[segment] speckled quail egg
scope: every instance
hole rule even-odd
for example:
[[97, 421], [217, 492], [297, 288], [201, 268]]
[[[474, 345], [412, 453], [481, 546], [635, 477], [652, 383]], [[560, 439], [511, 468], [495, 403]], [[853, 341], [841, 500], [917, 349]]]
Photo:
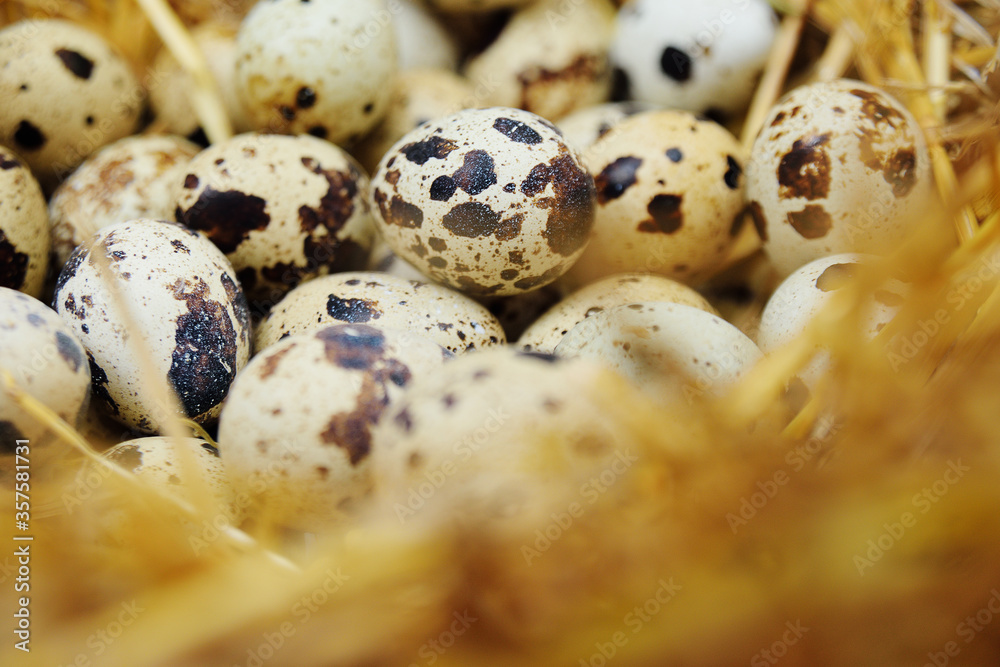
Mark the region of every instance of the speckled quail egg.
[[[766, 353], [774, 352], [800, 335], [814, 317], [832, 297], [834, 292], [842, 287], [858, 272], [859, 265], [872, 257], [858, 254], [848, 253], [819, 258], [797, 269], [783, 281], [768, 301], [762, 314], [756, 340], [762, 351]], [[862, 323], [864, 336], [871, 339], [893, 319], [909, 294], [909, 286], [897, 280], [891, 280], [873, 293], [865, 306]], [[816, 355], [797, 375], [811, 389], [828, 370], [831, 362], [829, 352], [818, 349]]]
[[556, 125], [562, 133], [567, 144], [584, 155], [590, 147], [621, 121], [642, 112], [656, 110], [658, 106], [648, 103], [632, 101], [628, 102], [612, 102], [582, 108], [560, 119]]
[[0, 286], [21, 291], [36, 297], [41, 294], [49, 261], [51, 245], [51, 234], [44, 194], [29, 168], [15, 153], [0, 145]]
[[[38, 300], [12, 289], [0, 287], [0, 369], [10, 373], [13, 380], [22, 390], [48, 407], [69, 424], [75, 426], [89, 401], [91, 375], [84, 348], [77, 338], [54, 311]], [[4, 451], [12, 454], [15, 439], [40, 440], [47, 428], [25, 413], [5, 396], [0, 403], [0, 442], [4, 442]]]
[[120, 443], [104, 452], [103, 456], [132, 473], [151, 486], [184, 497], [192, 486], [192, 477], [198, 480], [209, 494], [214, 505], [212, 509], [220, 512], [232, 523], [239, 523], [246, 507], [240, 507], [216, 449], [202, 440], [195, 438], [176, 439], [156, 436], [133, 439]]
[[378, 487], [401, 522], [413, 517], [432, 499], [449, 507], [449, 516], [483, 510], [498, 517], [529, 510], [538, 493], [615, 464], [616, 477], [626, 473], [635, 454], [629, 449], [635, 442], [597, 396], [597, 389], [607, 390], [623, 381], [593, 362], [516, 351], [506, 346], [461, 356], [412, 383], [401, 398], [384, 415], [374, 433], [371, 466]]
[[485, 307], [465, 295], [438, 285], [410, 280], [382, 273], [366, 272], [349, 272], [324, 277], [305, 283], [291, 292], [273, 308], [256, 332], [256, 350], [260, 352], [284, 337], [330, 325], [346, 323], [363, 324], [405, 331], [424, 336], [455, 353], [506, 343], [502, 327]]
[[76, 247], [104, 226], [137, 218], [170, 219], [173, 214], [177, 195], [185, 173], [186, 165], [200, 150], [195, 144], [176, 136], [151, 135], [127, 137], [103, 148], [84, 162], [55, 190], [49, 205], [53, 239], [53, 257], [61, 267]]
[[736, 113], [746, 106], [769, 54], [776, 30], [775, 14], [766, 0], [701, 0], [694, 2], [679, 0], [633, 0], [620, 11], [611, 57], [627, 86], [627, 97], [674, 108], [700, 112]]
[[413, 280], [421, 282], [427, 282], [429, 278], [416, 269], [413, 265], [407, 262], [394, 253], [391, 248], [380, 239], [376, 239], [369, 258], [367, 270], [377, 272], [387, 273], [408, 280]]
[[590, 148], [585, 157], [597, 184], [598, 209], [590, 246], [567, 277], [578, 286], [611, 274], [636, 271], [658, 273], [689, 284], [698, 283], [720, 269], [738, 235], [745, 216], [743, 167], [746, 151], [726, 129], [709, 120], [701, 120], [686, 111], [647, 111], [623, 120]]
[[719, 396], [740, 380], [763, 356], [754, 342], [732, 325], [711, 313], [685, 305], [660, 302], [647, 302], [618, 306], [592, 315], [568, 332], [556, 348], [556, 355], [592, 359], [603, 364], [629, 379], [649, 395], [662, 402], [694, 401], [701, 396]]
[[399, 73], [394, 81], [392, 99], [385, 117], [352, 151], [366, 169], [374, 171], [385, 154], [399, 139], [422, 124], [454, 113], [462, 109], [480, 106], [471, 83], [465, 78], [447, 70], [437, 69], [414, 69]]
[[142, 110], [144, 93], [127, 61], [102, 37], [68, 21], [58, 20], [31, 20], [16, 23], [0, 31], [0, 97], [4, 102], [0, 109], [0, 143], [10, 146], [22, 155], [44, 187], [50, 188], [94, 151], [104, 145], [132, 133]]
[[424, 68], [439, 68], [447, 70], [456, 70], [459, 57], [458, 47], [454, 39], [434, 14], [427, 9], [422, 3], [411, 0], [393, 0], [387, 6], [392, 15], [400, 70]]
[[557, 280], [584, 251], [593, 221], [595, 204], [593, 178], [582, 168], [577, 154], [566, 146], [552, 124], [533, 114], [512, 108], [469, 109], [424, 125], [405, 136], [386, 154], [372, 182], [373, 209], [377, 227], [394, 252], [437, 281], [470, 294], [485, 296], [509, 295], [534, 289]]
[[522, 108], [552, 120], [556, 120], [575, 110], [607, 100], [611, 90], [611, 71], [608, 54], [613, 35], [615, 12], [608, 0], [576, 0], [571, 4], [563, 0], [540, 0], [517, 12], [497, 39], [484, 51], [470, 60], [466, 69], [467, 76], [473, 80], [489, 80], [494, 83], [486, 101], [492, 105]]
[[808, 85], [795, 89], [773, 108], [753, 146], [747, 169], [747, 199], [766, 252], [782, 276], [817, 258], [845, 252], [885, 253], [903, 240], [926, 205], [932, 182], [929, 154], [921, 128], [905, 107], [886, 93], [870, 85], [852, 80], [839, 80]]
[[[115, 419], [143, 433], [155, 433], [170, 413], [170, 407], [157, 404], [146, 387], [154, 381], [174, 390], [187, 417], [200, 423], [213, 422], [235, 376], [248, 360], [251, 343], [247, 303], [231, 266], [222, 253], [203, 236], [174, 223], [151, 220], [134, 220], [107, 226], [75, 250], [60, 274], [52, 306], [83, 343], [91, 365], [93, 393]], [[141, 351], [134, 339], [141, 338], [148, 353], [145, 361], [157, 375], [149, 376], [140, 360]], [[128, 309], [128, 322], [123, 318], [123, 307]]]
[[333, 144], [310, 136], [289, 136], [249, 133], [209, 147], [190, 162], [179, 193], [175, 215], [178, 222], [206, 234], [231, 260], [249, 299], [273, 303], [300, 282], [328, 273], [363, 268], [374, 237], [367, 201], [368, 178], [349, 155]]
[[[150, 104], [157, 123], [164, 131], [186, 137], [203, 144], [208, 144], [191, 101], [191, 93], [194, 83], [187, 71], [182, 68], [168, 48], [162, 47], [153, 63], [149, 90]], [[236, 91], [234, 76], [236, 60], [236, 30], [228, 26], [213, 22], [196, 25], [189, 33], [203, 54], [216, 84], [227, 115], [236, 132], [245, 132], [251, 130], [252, 126]]]
[[234, 384], [220, 418], [219, 443], [225, 466], [236, 487], [260, 500], [260, 510], [272, 520], [309, 530], [340, 520], [371, 491], [369, 463], [372, 446], [371, 431], [385, 410], [411, 381], [441, 365], [451, 354], [429, 339], [410, 333], [380, 329], [362, 324], [330, 326], [286, 338], [255, 357]]
[[237, 40], [236, 87], [252, 123], [260, 131], [315, 135], [338, 144], [353, 143], [375, 125], [387, 110], [393, 77], [397, 70], [397, 59], [391, 13], [377, 0], [329, 0], [322, 2], [302, 2], [298, 0], [277, 0], [257, 4], [242, 23]]
[[682, 304], [716, 314], [711, 305], [697, 292], [688, 286], [655, 274], [622, 274], [604, 278], [575, 291], [542, 315], [521, 335], [517, 342], [519, 347], [540, 352], [551, 353], [566, 334], [578, 324], [592, 315], [617, 306], [640, 302], [666, 302]]

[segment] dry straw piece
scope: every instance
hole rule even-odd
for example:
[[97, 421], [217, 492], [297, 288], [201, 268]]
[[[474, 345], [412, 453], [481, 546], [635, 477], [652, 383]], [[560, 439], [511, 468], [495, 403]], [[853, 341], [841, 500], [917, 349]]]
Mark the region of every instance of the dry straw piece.
[[[801, 337], [760, 364], [733, 392], [717, 401], [669, 410], [652, 407], [622, 383], [601, 387], [596, 398], [631, 435], [633, 464], [567, 524], [567, 507], [580, 501], [579, 485], [552, 488], [524, 518], [484, 523], [455, 521], [445, 490], [407, 523], [375, 513], [340, 533], [296, 539], [269, 525], [244, 526], [244, 534], [193, 504], [147, 490], [128, 474], [77, 474], [80, 458], [95, 460], [90, 444], [7, 382], [4, 396], [51, 426], [56, 462], [32, 481], [32, 503], [47, 510], [33, 518], [31, 610], [34, 633], [31, 654], [0, 646], [0, 664], [201, 665], [720, 665], [1000, 665], [1000, 527], [1000, 423], [997, 419], [1000, 354], [1000, 159], [997, 127], [999, 90], [987, 76], [1000, 23], [998, 2], [822, 0], [782, 4], [783, 28], [742, 134], [750, 141], [769, 106], [795, 82], [849, 75], [886, 88], [905, 103], [922, 125], [932, 152], [939, 202], [925, 211], [907, 242], [838, 291]], [[142, 70], [154, 55], [146, 37], [158, 32], [177, 51], [192, 48], [180, 25], [155, 9], [156, 3], [19, 0], [0, 5], [2, 21], [58, 14], [98, 29], [118, 44]], [[911, 296], [874, 342], [860, 334], [858, 304], [890, 276], [912, 284]], [[787, 386], [818, 344], [831, 349], [834, 369], [806, 401], [789, 401]], [[823, 47], [811, 62], [797, 62], [807, 39]], [[206, 129], [215, 102], [199, 106]], [[204, 65], [197, 57], [177, 58], [195, 71]], [[231, 17], [236, 3], [209, 3]], [[4, 521], [1, 534], [10, 543], [14, 521]], [[299, 564], [292, 568], [273, 551], [285, 553]], [[748, 232], [744, 255], [759, 242]], [[188, 24], [206, 17], [186, 12]]]

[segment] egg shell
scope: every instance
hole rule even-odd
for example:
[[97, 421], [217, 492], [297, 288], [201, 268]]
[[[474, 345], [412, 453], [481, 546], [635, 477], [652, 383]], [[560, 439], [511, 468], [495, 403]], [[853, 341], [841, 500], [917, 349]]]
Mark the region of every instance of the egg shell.
[[192, 486], [191, 479], [192, 472], [209, 492], [214, 503], [213, 510], [219, 512], [234, 525], [242, 520], [244, 512], [235, 501], [235, 495], [217, 451], [212, 446], [197, 438], [178, 439], [155, 436], [129, 440], [118, 444], [104, 452], [103, 456], [139, 477], [144, 482], [163, 491], [185, 497]]
[[482, 106], [471, 83], [462, 76], [443, 69], [412, 69], [398, 74], [393, 83], [392, 99], [385, 118], [351, 151], [367, 169], [374, 171], [382, 158], [400, 138], [424, 123], [449, 115], [466, 108]]
[[920, 127], [905, 107], [886, 93], [870, 85], [849, 79], [811, 84], [793, 90], [773, 108], [753, 146], [747, 169], [747, 196], [754, 221], [769, 258], [782, 276], [819, 257], [848, 252], [881, 254], [895, 248], [910, 232], [913, 222], [925, 211], [932, 186], [929, 153]]
[[539, 352], [551, 353], [567, 333], [586, 318], [607, 309], [631, 303], [660, 301], [683, 304], [704, 310], [712, 314], [717, 314], [714, 309], [698, 292], [683, 284], [655, 274], [620, 274], [599, 280], [571, 293], [538, 318], [520, 337], [517, 342], [518, 347]]
[[194, 144], [178, 136], [149, 135], [128, 137], [106, 146], [86, 160], [56, 189], [49, 203], [49, 212], [52, 228], [54, 261], [61, 267], [78, 245], [105, 226], [138, 218], [171, 219], [174, 210], [176, 198], [185, 173], [186, 164], [201, 150]]
[[18, 290], [35, 297], [41, 295], [49, 261], [51, 238], [48, 216], [44, 194], [29, 168], [19, 156], [7, 148], [0, 146], [0, 287]]
[[408, 280], [412, 280], [420, 282], [428, 282], [430, 279], [419, 271], [413, 265], [396, 255], [388, 245], [380, 239], [376, 240], [369, 258], [367, 269], [369, 271], [385, 273]]
[[[156, 76], [151, 78], [149, 93], [150, 102], [157, 124], [162, 126], [164, 131], [208, 144], [190, 98], [195, 83], [187, 71], [182, 68], [168, 48], [162, 47], [155, 59], [152, 66]], [[253, 129], [236, 89], [235, 80], [236, 54], [236, 30], [230, 26], [208, 21], [190, 29], [190, 35], [203, 55], [216, 85], [228, 118], [236, 132], [246, 132]]]
[[669, 110], [644, 112], [621, 121], [585, 153], [584, 158], [596, 181], [598, 208], [590, 245], [567, 278], [578, 286], [609, 275], [634, 271], [656, 273], [690, 284], [696, 284], [719, 270], [738, 236], [744, 219], [744, 178], [745, 150], [727, 130], [710, 120], [702, 120], [687, 112]]
[[[829, 301], [835, 292], [846, 284], [865, 261], [870, 261], [874, 257], [853, 253], [846, 253], [817, 259], [796, 270], [783, 281], [769, 299], [762, 314], [756, 340], [762, 351], [769, 354], [783, 347], [802, 334], [810, 322]], [[872, 340], [882, 328], [891, 321], [909, 295], [909, 286], [897, 280], [891, 280], [874, 292], [866, 304], [863, 319], [863, 336]], [[830, 367], [830, 354], [823, 349], [797, 374], [808, 388], [813, 388]]]
[[503, 347], [463, 355], [414, 382], [384, 415], [374, 433], [371, 464], [377, 487], [401, 522], [407, 520], [428, 504], [445, 503], [449, 518], [485, 507], [506, 512], [530, 509], [534, 500], [555, 485], [577, 480], [579, 476], [592, 473], [629, 454], [633, 442], [622, 425], [594, 398], [595, 387], [607, 387], [621, 381], [594, 363], [583, 360], [565, 360]]
[[371, 431], [380, 417], [410, 382], [440, 366], [451, 354], [429, 339], [410, 333], [379, 329], [361, 324], [331, 326], [285, 338], [255, 357], [234, 384], [220, 418], [219, 441], [224, 463], [238, 489], [247, 491], [259, 499], [264, 515], [280, 523], [291, 523], [308, 531], [343, 519], [371, 490], [369, 463], [372, 446]]
[[568, 145], [583, 154], [616, 125], [625, 119], [642, 112], [656, 110], [658, 106], [649, 103], [631, 101], [627, 102], [612, 102], [582, 108], [560, 119], [557, 125]]
[[290, 293], [274, 307], [257, 329], [256, 348], [258, 353], [286, 336], [316, 329], [333, 324], [362, 324], [405, 331], [424, 336], [454, 353], [506, 343], [502, 327], [485, 307], [465, 295], [435, 284], [413, 281], [386, 274], [370, 272], [351, 272], [324, 277], [302, 285]]
[[420, 2], [409, 0], [395, 0], [387, 6], [393, 16], [393, 20], [400, 73], [410, 69], [439, 68], [446, 70], [455, 70], [458, 64], [459, 56], [458, 46], [454, 39], [437, 17]]
[[583, 357], [602, 363], [630, 380], [649, 395], [664, 403], [683, 401], [690, 403], [705, 395], [719, 396], [739, 381], [763, 356], [753, 341], [732, 325], [711, 313], [684, 305], [660, 302], [646, 302], [619, 306], [591, 315], [567, 333], [555, 350], [558, 356]]
[[394, 252], [437, 281], [470, 294], [482, 296], [508, 295], [536, 289], [557, 279], [577, 260], [586, 245], [594, 214], [594, 185], [575, 152], [567, 147], [552, 124], [535, 115], [513, 108], [469, 109], [424, 125], [405, 136], [386, 154], [372, 181], [373, 212], [379, 232]]
[[[115, 419], [143, 433], [157, 433], [170, 408], [156, 404], [145, 388], [157, 381], [176, 392], [186, 416], [200, 423], [213, 422], [237, 372], [247, 363], [251, 345], [248, 307], [231, 266], [219, 250], [201, 235], [174, 223], [151, 220], [134, 220], [107, 226], [75, 250], [59, 276], [52, 305], [85, 346], [90, 363], [94, 395]], [[148, 362], [160, 376], [144, 375], [132, 337], [141, 337], [149, 351]], [[128, 309], [135, 329], [126, 329], [118, 301]], [[107, 260], [107, 269], [94, 254], [101, 252]]]
[[298, 0], [276, 0], [257, 4], [242, 23], [237, 38], [236, 88], [251, 121], [258, 130], [294, 134], [308, 133], [341, 144], [353, 143], [373, 127], [386, 112], [390, 98], [392, 78], [398, 69], [391, 13], [377, 0], [305, 2]]
[[0, 31], [0, 62], [4, 63], [0, 86], [0, 144], [11, 146], [21, 154], [44, 187], [51, 189], [91, 153], [102, 146], [132, 133], [139, 119], [145, 95], [128, 62], [102, 37], [68, 20], [22, 20]]
[[611, 91], [611, 69], [608, 58], [615, 20], [614, 7], [606, 0], [577, 0], [569, 4], [564, 0], [540, 0], [515, 13], [498, 38], [481, 53], [470, 60], [466, 69], [467, 76], [474, 81], [489, 81], [493, 84], [486, 100], [491, 105], [521, 108], [555, 121], [577, 109], [606, 101]]
[[186, 226], [205, 233], [230, 259], [250, 300], [274, 303], [300, 282], [329, 273], [363, 268], [374, 237], [367, 201], [368, 178], [350, 155], [331, 143], [309, 136], [263, 135], [249, 132], [205, 149], [190, 162], [177, 199], [175, 218]]
[[699, 112], [735, 113], [746, 108], [771, 49], [777, 24], [774, 12], [766, 0], [701, 0], [694, 2], [679, 0], [631, 0], [620, 11], [611, 53], [612, 60], [626, 83], [626, 97], [673, 108]]
[[[76, 425], [89, 403], [91, 376], [84, 347], [70, 329], [54, 311], [38, 300], [12, 289], [0, 287], [0, 368], [9, 373], [19, 388], [49, 408], [70, 425]], [[34, 418], [26, 414], [7, 396], [0, 403], [0, 439], [6, 452], [12, 453], [15, 441], [21, 439], [40, 441], [47, 429]]]

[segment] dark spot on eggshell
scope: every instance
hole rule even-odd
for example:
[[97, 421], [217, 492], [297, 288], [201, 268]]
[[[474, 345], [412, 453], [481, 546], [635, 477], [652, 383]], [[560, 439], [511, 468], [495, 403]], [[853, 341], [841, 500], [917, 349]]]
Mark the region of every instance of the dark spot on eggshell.
[[880, 94], [860, 89], [851, 89], [849, 93], [861, 100], [861, 113], [876, 126], [884, 122], [894, 128], [904, 123], [904, 117], [899, 111], [888, 104], [886, 99]]
[[508, 259], [510, 263], [520, 265], [524, 265], [523, 251], [508, 251]]
[[428, 259], [428, 265], [433, 268], [442, 269], [446, 268], [448, 264], [447, 260], [441, 257], [436, 256]]
[[335, 169], [324, 169], [314, 158], [304, 157], [300, 160], [304, 166], [315, 174], [323, 177], [327, 182], [328, 186], [317, 207], [302, 205], [298, 210], [301, 230], [311, 235], [322, 225], [330, 235], [339, 232], [356, 210], [354, 200], [358, 193], [357, 184], [361, 174], [352, 165], [349, 174]]
[[586, 244], [594, 221], [596, 197], [594, 182], [590, 175], [580, 167], [569, 153], [564, 152], [548, 162], [548, 171], [554, 191], [554, 197], [546, 197], [536, 202], [536, 207], [549, 210], [546, 226], [542, 233], [550, 250], [559, 255], [565, 257], [572, 255]]
[[678, 231], [683, 225], [683, 214], [681, 210], [683, 195], [659, 194], [652, 199], [647, 206], [647, 210], [652, 218], [648, 220], [642, 221], [637, 228], [639, 232], [672, 234]]
[[782, 157], [777, 168], [777, 179], [780, 187], [779, 193], [782, 198], [804, 198], [808, 200], [822, 199], [828, 196], [830, 185], [830, 159], [825, 149], [831, 135], [827, 133], [821, 135], [808, 137], [794, 141], [792, 149]]
[[447, 243], [442, 239], [434, 237], [428, 238], [428, 244], [433, 251], [441, 252], [447, 250]]
[[109, 380], [105, 372], [96, 362], [92, 354], [88, 351], [87, 356], [91, 374], [91, 388], [93, 397], [102, 403], [106, 409], [116, 415], [120, 414], [119, 407], [110, 394], [107, 387]]
[[494, 233], [494, 237], [499, 241], [508, 241], [517, 237], [520, 233], [525, 217], [525, 213], [517, 213], [501, 220]]
[[911, 192], [916, 183], [917, 176], [915, 151], [911, 148], [897, 150], [883, 165], [882, 171], [884, 180], [891, 185], [895, 197], [899, 198], [904, 197]]
[[186, 189], [195, 189], [199, 186], [200, 182], [199, 178], [194, 174], [187, 174], [185, 178], [183, 187]]
[[678, 163], [683, 160], [683, 155], [682, 151], [678, 148], [674, 147], [667, 150], [666, 152], [666, 156], [670, 161], [674, 163]]
[[283, 119], [287, 121], [293, 121], [296, 117], [296, 110], [288, 105], [279, 105], [277, 110]]
[[515, 269], [506, 269], [500, 272], [501, 279], [507, 281], [511, 281], [517, 278], [519, 274], [519, 270]]
[[237, 272], [237, 278], [245, 293], [253, 291], [257, 284], [258, 280], [256, 268], [246, 267]]
[[316, 332], [315, 337], [323, 342], [325, 355], [328, 361], [342, 368], [356, 370], [369, 370], [385, 356], [385, 334], [376, 328], [362, 324], [329, 326]]
[[388, 170], [385, 175], [385, 181], [391, 185], [396, 186], [401, 175], [400, 170]]
[[13, 136], [14, 141], [18, 147], [28, 151], [32, 151], [37, 150], [43, 147], [47, 141], [47, 139], [40, 129], [27, 120], [21, 120]]
[[500, 117], [495, 120], [493, 127], [495, 129], [512, 141], [529, 145], [535, 145], [541, 143], [542, 139], [541, 135], [531, 127], [524, 123], [510, 118]]
[[692, 59], [685, 51], [673, 46], [667, 46], [661, 54], [660, 63], [661, 71], [667, 76], [675, 81], [682, 83], [688, 81], [692, 74]]
[[816, 288], [824, 292], [830, 292], [838, 289], [844, 286], [848, 280], [852, 278], [856, 273], [857, 268], [856, 264], [850, 263], [839, 263], [828, 266], [815, 281]]
[[602, 206], [621, 197], [629, 188], [637, 182], [636, 173], [643, 163], [641, 159], [629, 156], [617, 159], [605, 167], [595, 178], [595, 183], [598, 203]]
[[8, 170], [21, 167], [21, 163], [16, 159], [8, 155], [0, 154], [0, 169], [4, 170]]
[[517, 188], [517, 184], [513, 182], [506, 184], [503, 189], [505, 191], [503, 192], [512, 193], [516, 192]]
[[259, 374], [261, 379], [265, 380], [271, 377], [276, 372], [277, 368], [281, 361], [294, 347], [294, 345], [275, 351], [267, 351], [264, 355], [260, 366], [260, 370]]
[[514, 283], [514, 287], [523, 290], [530, 290], [550, 283], [557, 279], [563, 272], [563, 268], [558, 265], [549, 269], [540, 275], [526, 277], [519, 280]]
[[457, 189], [457, 185], [452, 177], [446, 175], [442, 175], [435, 179], [432, 184], [430, 190], [430, 198], [434, 201], [447, 201], [453, 196]]
[[378, 319], [383, 315], [376, 301], [359, 298], [342, 298], [332, 294], [328, 296], [326, 311], [334, 319], [352, 323], [362, 323]]
[[[491, 286], [483, 285], [466, 275], [462, 275], [457, 277], [454, 281], [460, 290], [469, 294], [484, 295], [490, 295], [495, 293], [504, 286], [501, 282]], [[460, 332], [459, 338], [464, 340]]]
[[232, 320], [223, 305], [209, 298], [209, 286], [201, 279], [178, 279], [171, 287], [175, 299], [186, 302], [188, 312], [178, 317], [175, 332], [175, 347], [167, 377], [177, 393], [187, 416], [193, 418], [208, 411], [223, 401], [237, 372], [238, 340]]
[[497, 176], [494, 170], [495, 164], [493, 158], [485, 151], [476, 149], [469, 152], [464, 156], [463, 166], [456, 170], [452, 176], [456, 185], [471, 196], [476, 196], [497, 183]]
[[[393, 420], [396, 425], [406, 433], [411, 433], [413, 426], [413, 420], [407, 408], [404, 408], [397, 413]], [[412, 454], [411, 459], [412, 461]]]
[[421, 228], [424, 217], [423, 212], [419, 207], [404, 200], [397, 195], [393, 195], [392, 199], [387, 202], [387, 197], [381, 190], [375, 189], [373, 197], [386, 224], [396, 225], [405, 228]]
[[250, 332], [250, 314], [248, 302], [245, 294], [227, 273], [224, 272], [220, 274], [220, 281], [227, 295], [229, 304], [232, 308], [239, 326], [241, 336], [249, 338]]
[[326, 139], [328, 135], [328, 131], [326, 127], [319, 125], [310, 127], [307, 131], [307, 133], [312, 136], [323, 139]]
[[27, 254], [19, 252], [0, 229], [0, 286], [6, 287], [17, 290], [23, 286], [26, 278], [29, 259]]
[[270, 221], [270, 217], [266, 212], [267, 202], [262, 198], [234, 190], [219, 191], [207, 185], [195, 203], [185, 210], [178, 207], [175, 213], [177, 221], [194, 230], [202, 231], [226, 254], [233, 253], [251, 232], [266, 229]]
[[65, 68], [78, 78], [85, 80], [89, 79], [92, 74], [94, 67], [94, 62], [80, 53], [69, 49], [63, 48], [55, 51], [55, 55], [59, 58]]
[[727, 165], [727, 170], [724, 175], [724, 181], [727, 187], [732, 190], [738, 189], [740, 176], [743, 174], [742, 168], [735, 158], [730, 155], [726, 155]]
[[824, 237], [832, 227], [832, 219], [825, 209], [816, 205], [807, 205], [803, 210], [787, 213], [787, 221], [799, 235], [807, 239], [815, 239]]
[[173, 239], [170, 243], [176, 252], [184, 253], [190, 255], [190, 250], [181, 240], [177, 239]]
[[426, 246], [417, 239], [408, 249], [418, 257], [422, 258], [426, 256], [429, 252]]
[[552, 364], [558, 363], [561, 359], [554, 354], [534, 351], [529, 351], [523, 350], [516, 353], [520, 356], [538, 360], [541, 361]]
[[58, 330], [55, 334], [56, 348], [59, 354], [75, 374], [84, 362], [82, 347], [73, 338]]
[[27, 440], [22, 433], [11, 421], [4, 420], [0, 420], [0, 454], [9, 455], [16, 454], [17, 440]]
[[132, 472], [136, 472], [141, 469], [143, 462], [143, 455], [139, 446], [132, 444], [125, 444], [108, 451], [107, 457], [112, 461], [123, 468]]
[[488, 206], [480, 202], [465, 202], [454, 207], [442, 217], [442, 226], [455, 235], [468, 238], [490, 237], [497, 229], [501, 217]]
[[410, 162], [420, 165], [423, 165], [431, 159], [444, 159], [459, 146], [454, 142], [437, 136], [432, 136], [422, 141], [408, 144], [402, 147], [400, 150]]
[[371, 451], [371, 428], [378, 420], [388, 404], [388, 396], [383, 382], [379, 382], [371, 373], [366, 373], [363, 377], [355, 409], [349, 412], [340, 413], [332, 416], [325, 430], [319, 435], [324, 444], [338, 447], [345, 450], [352, 466], [357, 466]]
[[297, 91], [296, 98], [296, 106], [301, 109], [307, 109], [312, 107], [316, 103], [317, 95], [315, 91], [308, 87], [302, 87]]

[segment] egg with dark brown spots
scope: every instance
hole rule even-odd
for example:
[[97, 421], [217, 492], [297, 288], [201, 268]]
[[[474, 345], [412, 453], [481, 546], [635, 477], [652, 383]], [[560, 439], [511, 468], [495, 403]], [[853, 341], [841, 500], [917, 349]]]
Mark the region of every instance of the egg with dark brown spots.
[[213, 422], [236, 374], [248, 361], [251, 342], [248, 305], [229, 261], [208, 239], [175, 223], [152, 220], [134, 220], [107, 226], [75, 250], [59, 275], [52, 305], [86, 348], [92, 379], [93, 394], [110, 417], [142, 433], [158, 433], [173, 409], [160, 403], [150, 388], [154, 382], [176, 394], [183, 416], [204, 424]]
[[720, 270], [739, 234], [744, 217], [744, 168], [747, 152], [726, 129], [712, 121], [699, 118], [688, 112], [670, 110], [642, 112], [621, 121], [586, 151], [584, 158], [596, 181], [598, 207], [591, 244], [567, 277], [573, 283], [580, 286], [617, 273], [653, 272], [689, 284], [696, 284]]
[[256, 331], [256, 349], [258, 353], [286, 336], [335, 324], [354, 323], [406, 331], [423, 336], [456, 353], [502, 344], [506, 342], [503, 329], [494, 316], [482, 305], [466, 295], [439, 285], [376, 272], [349, 272], [324, 277], [305, 283], [291, 292], [273, 308]]
[[255, 510], [274, 521], [310, 530], [345, 519], [371, 491], [370, 462], [373, 446], [372, 431], [383, 413], [413, 380], [441, 365], [451, 354], [429, 339], [410, 333], [378, 328], [367, 324], [341, 324], [285, 338], [255, 357], [235, 381], [220, 418], [219, 439], [222, 460], [237, 489], [253, 496], [259, 505]]
[[236, 89], [254, 127], [263, 132], [298, 134], [308, 133], [342, 145], [353, 143], [373, 127], [386, 112], [397, 62], [392, 16], [378, 0], [303, 2], [299, 0], [276, 0], [258, 3], [244, 19], [237, 36]]
[[21, 157], [4, 146], [0, 146], [0, 287], [18, 290], [35, 297], [41, 294], [49, 261], [51, 245], [51, 234], [47, 208], [43, 192], [28, 166]]
[[[0, 287], [0, 368], [10, 374], [17, 387], [50, 409], [69, 424], [75, 426], [89, 404], [91, 377], [85, 350], [75, 334], [54, 311], [38, 300], [12, 289]], [[15, 440], [28, 439], [39, 445], [48, 428], [18, 407], [7, 395], [0, 403], [0, 442], [3, 450], [12, 453]]]
[[874, 86], [849, 79], [805, 85], [792, 91], [773, 108], [755, 142], [747, 168], [747, 195], [751, 212], [765, 251], [782, 276], [817, 258], [847, 252], [882, 254], [896, 248], [907, 236], [924, 211], [933, 185], [929, 155], [923, 132], [912, 115], [899, 101]]
[[137, 125], [145, 94], [129, 63], [102, 37], [76, 24], [61, 20], [24, 20], [0, 31], [0, 61], [3, 65], [0, 80], [0, 143], [11, 147], [22, 155], [44, 187], [52, 188], [90, 154], [102, 146], [132, 133]]
[[642, 112], [656, 110], [659, 106], [649, 103], [631, 101], [627, 102], [611, 102], [582, 108], [562, 118], [557, 122], [557, 126], [563, 134], [568, 145], [577, 150], [584, 153], [596, 142], [609, 132], [615, 125], [628, 118]]
[[177, 221], [209, 237], [230, 259], [250, 300], [273, 303], [301, 282], [327, 273], [363, 269], [374, 237], [366, 195], [369, 180], [361, 168], [346, 152], [329, 142], [305, 135], [295, 137], [249, 133], [209, 147], [189, 162], [187, 171], [182, 175], [175, 214]]
[[594, 183], [578, 157], [549, 122], [529, 112], [506, 108], [470, 109], [419, 127], [400, 140], [383, 158], [372, 184], [373, 213], [380, 233], [395, 253], [438, 282], [475, 296], [494, 296], [516, 294], [541, 287], [561, 277], [583, 253], [593, 222], [595, 203]]

